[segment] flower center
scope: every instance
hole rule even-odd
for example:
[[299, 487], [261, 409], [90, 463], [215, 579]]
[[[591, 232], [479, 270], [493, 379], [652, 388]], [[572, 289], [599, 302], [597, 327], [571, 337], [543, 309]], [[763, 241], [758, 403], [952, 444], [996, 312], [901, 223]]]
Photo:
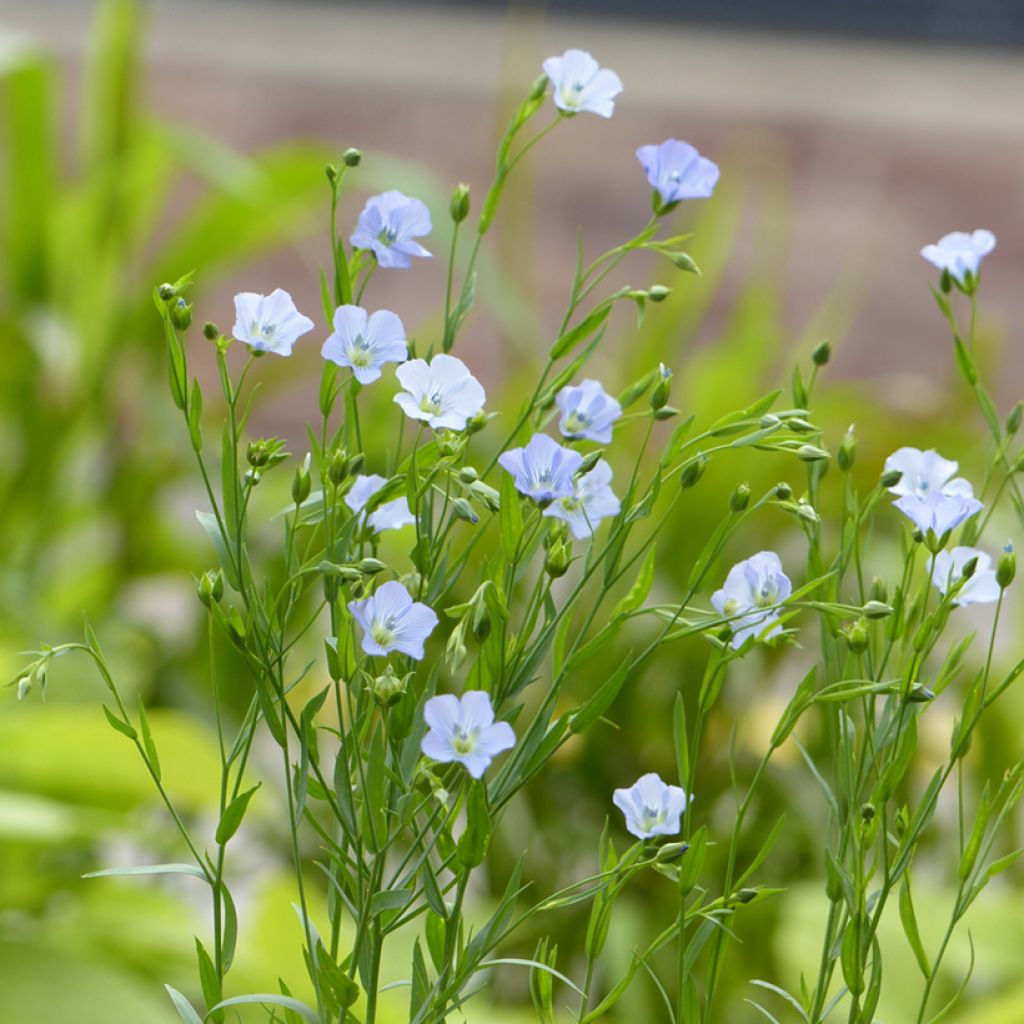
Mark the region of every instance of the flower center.
[[660, 809], [644, 806], [639, 817], [639, 823], [643, 831], [650, 832], [654, 827], [663, 823], [664, 817], [663, 813]]
[[394, 623], [391, 619], [387, 619], [374, 622], [371, 627], [370, 633], [373, 640], [379, 647], [386, 648], [392, 646], [395, 640]]
[[435, 392], [428, 395], [424, 395], [420, 402], [420, 407], [421, 411], [434, 415], [439, 415], [442, 411], [442, 396], [440, 392]]
[[777, 601], [777, 589], [774, 582], [766, 581], [759, 587], [754, 596], [756, 607], [765, 608], [773, 606]]
[[566, 418], [565, 427], [566, 431], [570, 433], [577, 433], [581, 432], [587, 428], [589, 421], [587, 417], [577, 410], [573, 410]]
[[349, 360], [354, 367], [369, 367], [372, 363], [369, 344], [363, 336], [360, 335], [349, 343]]
[[477, 731], [472, 731], [461, 728], [455, 728], [452, 740], [452, 747], [455, 752], [460, 755], [468, 755], [472, 753], [477, 743], [478, 735]]
[[250, 332], [252, 336], [259, 339], [264, 342], [272, 342], [277, 328], [275, 324], [267, 324], [257, 321], [253, 321], [250, 327]]
[[585, 87], [585, 83], [581, 81], [577, 80], [565, 84], [562, 89], [561, 97], [566, 106], [577, 107], [581, 105], [583, 101], [582, 93]]
[[391, 246], [397, 239], [397, 232], [392, 226], [384, 226], [377, 236], [379, 241], [386, 246]]
[[583, 504], [582, 500], [575, 495], [570, 497], [565, 497], [560, 499], [560, 503], [564, 510], [571, 513], [578, 511], [582, 508]]

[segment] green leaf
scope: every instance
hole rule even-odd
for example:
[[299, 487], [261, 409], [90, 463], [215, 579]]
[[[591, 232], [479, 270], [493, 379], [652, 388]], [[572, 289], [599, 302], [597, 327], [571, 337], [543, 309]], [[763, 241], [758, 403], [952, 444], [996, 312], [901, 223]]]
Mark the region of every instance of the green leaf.
[[901, 884], [899, 894], [899, 916], [903, 930], [918, 965], [925, 979], [931, 977], [931, 968], [922, 942], [911, 895], [909, 872], [904, 878]]
[[569, 727], [571, 732], [580, 734], [600, 719], [616, 698], [629, 676], [632, 665], [632, 658], [630, 654], [619, 666], [616, 670], [586, 702], [579, 707], [569, 718]]
[[466, 826], [457, 844], [456, 851], [459, 864], [468, 870], [475, 868], [483, 862], [490, 842], [493, 826], [487, 800], [486, 786], [482, 781], [474, 780], [471, 785], [466, 803]]
[[135, 729], [127, 722], [122, 720], [114, 715], [106, 705], [102, 705], [103, 710], [109, 724], [118, 732], [132, 740], [136, 740], [138, 735]]
[[158, 784], [161, 779], [161, 769], [158, 755], [141, 695], [140, 694], [138, 705], [142, 743], [150, 769]]
[[369, 914], [371, 918], [390, 910], [403, 909], [411, 901], [416, 891], [411, 888], [403, 888], [381, 891], [376, 893], [371, 897], [369, 907]]
[[560, 336], [550, 351], [550, 359], [555, 360], [563, 356], [573, 349], [579, 342], [593, 334], [606, 320], [612, 307], [610, 302], [606, 302], [594, 309], [579, 324]]
[[241, 824], [250, 801], [252, 797], [260, 787], [260, 783], [250, 789], [240, 794], [228, 804], [217, 826], [215, 837], [217, 844], [223, 846], [234, 836]]
[[617, 603], [612, 613], [612, 619], [627, 615], [641, 607], [650, 592], [653, 583], [655, 571], [655, 548], [652, 544], [645, 557], [640, 570], [629, 592]]
[[591, 1024], [601, 1018], [613, 1007], [627, 990], [642, 962], [639, 956], [634, 953], [633, 958], [626, 973], [597, 1006], [583, 1017], [581, 1024]]
[[81, 876], [86, 879], [105, 877], [138, 876], [176, 874], [184, 874], [193, 876], [207, 882], [208, 878], [200, 868], [194, 865], [183, 863], [163, 863], [161, 864], [104, 869], [87, 873]]
[[186, 997], [169, 985], [164, 986], [177, 1012], [184, 1024], [203, 1024], [203, 1020], [190, 1004]]
[[207, 1012], [208, 1019], [213, 1012], [233, 1006], [250, 1005], [266, 1005], [279, 1006], [297, 1013], [302, 1019], [310, 1024], [322, 1024], [319, 1014], [305, 1003], [291, 997], [269, 993], [257, 994], [232, 997], [222, 1001]]
[[519, 497], [511, 474], [503, 473], [500, 487], [500, 507], [499, 518], [502, 553], [508, 562], [513, 562], [517, 557], [519, 543], [523, 533], [523, 520]]

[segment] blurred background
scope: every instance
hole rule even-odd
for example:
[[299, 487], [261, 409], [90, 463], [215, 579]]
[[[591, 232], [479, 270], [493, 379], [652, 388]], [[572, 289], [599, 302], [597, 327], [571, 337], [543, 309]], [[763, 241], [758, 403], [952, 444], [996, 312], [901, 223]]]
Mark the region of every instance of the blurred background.
[[[690, 141], [723, 168], [715, 199], [679, 210], [701, 278], [637, 260], [620, 280], [674, 289], [638, 331], [628, 310], [615, 314], [596, 371], [620, 388], [663, 360], [676, 370], [674, 405], [710, 418], [787, 382], [792, 364], [826, 336], [835, 346], [815, 407], [833, 445], [851, 421], [861, 436], [856, 473], [873, 482], [886, 454], [903, 443], [938, 448], [978, 476], [983, 428], [956, 377], [947, 333], [927, 290], [935, 275], [917, 251], [949, 230], [993, 229], [999, 246], [984, 266], [979, 354], [1005, 415], [1024, 384], [1024, 54], [1024, 8], [1013, 0], [894, 0], [853, 5], [821, 0], [691, 0], [352, 4], [257, 0], [4, 0], [0, 13], [0, 654], [3, 679], [16, 678], [20, 650], [79, 637], [84, 614], [95, 624], [125, 688], [147, 700], [171, 791], [190, 816], [213, 827], [215, 762], [203, 663], [206, 635], [191, 581], [212, 559], [192, 512], [203, 504], [166, 386], [161, 333], [149, 297], [154, 283], [197, 270], [196, 319], [231, 328], [233, 293], [284, 288], [319, 322], [318, 270], [327, 260], [325, 163], [352, 145], [365, 151], [341, 220], [352, 223], [366, 194], [395, 187], [424, 198], [434, 213], [433, 251], [447, 251], [447, 194], [461, 180], [483, 196], [504, 122], [547, 56], [574, 45], [589, 50], [626, 84], [611, 121], [582, 116], [558, 129], [515, 174], [482, 264], [478, 307], [461, 351], [495, 398], [522, 387], [561, 317], [581, 224], [586, 252], [595, 255], [633, 235], [648, 218], [649, 191], [633, 152], [672, 135]], [[181, 858], [129, 746], [102, 721], [100, 688], [85, 665], [65, 660], [41, 703], [6, 690], [0, 710], [0, 1018], [7, 1024], [174, 1023], [161, 984], [195, 992], [193, 934], [203, 935], [205, 906], [188, 884], [80, 880], [95, 867]], [[651, 726], [698, 675], [705, 651], [698, 641], [653, 664], [616, 705], [622, 731], [576, 744], [505, 821], [509, 862], [530, 834], [530, 868], [541, 892], [589, 871], [611, 789], [650, 769], [671, 770], [670, 738]], [[817, 798], [799, 764], [780, 759], [772, 796], [751, 820], [752, 846], [787, 806], [793, 823], [763, 881], [806, 876], [806, 888], [751, 909], [732, 960], [734, 998], [721, 1019], [751, 1021], [749, 978], [795, 986], [816, 955], [813, 941], [821, 846], [798, 810]], [[278, 800], [268, 786], [254, 805], [258, 823], [235, 859], [244, 943], [230, 981], [238, 992], [304, 987]], [[1017, 876], [971, 911], [978, 963], [970, 997], [950, 1019], [965, 1024], [1017, 1024], [1024, 1019], [1024, 906]], [[810, 655], [794, 651], [745, 659], [711, 733], [723, 742], [736, 722], [740, 752], [754, 758]], [[310, 344], [264, 378], [252, 432], [285, 436], [301, 455], [305, 417], [315, 415], [320, 345]], [[685, 565], [717, 521], [738, 478], [763, 489], [796, 469], [762, 457], [713, 467], [666, 545]], [[373, 280], [369, 303], [395, 310], [426, 343], [437, 333], [445, 267], [443, 258]], [[977, 781], [1022, 754], [1023, 699], [1012, 694], [973, 755]], [[623, 966], [659, 908], [656, 879], [622, 905], [610, 945]], [[932, 874], [917, 880], [925, 935], [945, 919], [952, 870], [937, 836]], [[791, 521], [767, 517], [736, 545], [737, 558], [772, 544], [800, 559]], [[488, 1020], [524, 1021], [522, 975], [495, 975]], [[709, 764], [700, 799], [712, 822], [727, 828], [732, 804], [724, 764]], [[621, 1021], [657, 1020], [657, 992], [637, 982], [622, 1005]], [[546, 922], [564, 949], [576, 949], [583, 920], [568, 913]], [[940, 760], [953, 710], [934, 707], [931, 756]], [[950, 995], [969, 961], [966, 939], [947, 958]], [[881, 1019], [904, 1020], [908, 1004], [891, 988]], [[240, 710], [247, 695], [245, 673], [224, 656]], [[892, 960], [915, 970], [892, 921]], [[673, 560], [659, 560], [659, 588], [674, 594]], [[1006, 664], [1020, 655], [1009, 627], [996, 656]], [[878, 537], [879, 572], [897, 534]], [[988, 628], [984, 609], [959, 628]]]

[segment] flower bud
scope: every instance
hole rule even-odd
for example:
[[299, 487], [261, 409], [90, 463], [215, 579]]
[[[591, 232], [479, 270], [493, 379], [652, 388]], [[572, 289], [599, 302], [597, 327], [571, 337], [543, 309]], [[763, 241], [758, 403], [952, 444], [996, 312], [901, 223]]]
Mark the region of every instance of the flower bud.
[[471, 484], [479, 479], [479, 474], [477, 470], [470, 466], [464, 466], [459, 470], [458, 475], [460, 482], [467, 484]]
[[576, 475], [584, 475], [589, 472], [595, 467], [602, 457], [604, 453], [604, 449], [598, 449], [589, 453], [584, 458]]
[[346, 472], [349, 475], [358, 475], [362, 469], [365, 462], [365, 456], [361, 451], [351, 456], [347, 461]]
[[192, 318], [192, 305], [183, 298], [179, 296], [175, 301], [170, 304], [168, 308], [168, 312], [169, 318], [172, 324], [177, 330], [184, 331], [190, 326]]
[[650, 287], [647, 292], [647, 296], [651, 302], [657, 303], [663, 301], [671, 293], [671, 289], [659, 284]]
[[212, 322], [206, 322], [203, 327], [203, 335], [207, 340], [215, 342], [220, 338], [220, 331], [217, 325]]
[[893, 613], [893, 608], [882, 601], [871, 599], [863, 607], [862, 611], [865, 617], [872, 620], [887, 618]]
[[655, 385], [651, 395], [650, 402], [651, 408], [656, 412], [663, 408], [666, 404], [670, 395], [673, 372], [663, 364], [659, 364], [658, 372]]
[[362, 158], [362, 153], [358, 148], [350, 147], [342, 154], [342, 160], [347, 167], [352, 168], [359, 166]]
[[952, 279], [948, 269], [943, 268], [939, 281], [940, 290], [945, 294], [951, 293], [952, 285]]
[[450, 214], [453, 221], [457, 224], [465, 220], [468, 215], [470, 207], [470, 186], [464, 183], [460, 183], [454, 190], [450, 202]]
[[487, 424], [489, 418], [486, 412], [480, 411], [468, 421], [464, 431], [466, 435], [471, 435], [482, 431]]
[[472, 619], [471, 626], [474, 637], [480, 643], [484, 642], [490, 634], [492, 624], [490, 611], [485, 599], [480, 598], [475, 603]]
[[20, 678], [17, 682], [17, 700], [22, 701], [30, 693], [32, 686], [32, 679], [31, 675], [27, 675]]
[[852, 467], [854, 463], [857, 440], [853, 432], [853, 426], [851, 425], [842, 439], [838, 448], [836, 460], [840, 470], [847, 473]]
[[158, 288], [158, 294], [161, 300], [165, 302], [169, 302], [176, 297], [177, 292], [173, 285], [167, 283], [163, 283]]
[[847, 626], [841, 630], [852, 653], [857, 654], [861, 654], [867, 649], [869, 641], [869, 636], [866, 621], [862, 618]]
[[822, 448], [808, 444], [804, 444], [799, 447], [796, 452], [798, 458], [802, 461], [812, 463], [830, 459], [830, 454]]
[[869, 604], [873, 602], [886, 603], [888, 600], [888, 587], [886, 581], [879, 576], [875, 576], [872, 580], [870, 594], [871, 600]]
[[908, 703], [926, 703], [934, 700], [936, 694], [931, 690], [919, 683], [915, 683], [912, 687], [907, 699]]
[[1007, 418], [1005, 428], [1008, 435], [1013, 436], [1019, 430], [1024, 412], [1024, 402], [1018, 401], [1009, 414]]
[[559, 578], [565, 574], [571, 562], [571, 545], [559, 540], [548, 548], [545, 560], [545, 570], [552, 579]]
[[751, 495], [751, 490], [748, 483], [744, 482], [737, 486], [730, 496], [730, 509], [734, 512], [740, 512], [744, 510], [748, 507]]
[[220, 570], [209, 570], [200, 577], [197, 588], [197, 592], [201, 603], [209, 609], [214, 603], [220, 603], [223, 595], [224, 587], [223, 575]]
[[961, 570], [960, 576], [965, 581], [973, 577], [977, 569], [978, 561], [978, 557], [975, 555], [964, 564]]
[[821, 367], [825, 365], [829, 362], [831, 354], [831, 346], [829, 340], [824, 340], [815, 347], [812, 353], [812, 360], [815, 366]]
[[331, 454], [328, 464], [327, 471], [327, 475], [330, 482], [337, 486], [344, 480], [347, 474], [348, 466], [348, 456], [345, 449], [338, 449]]
[[311, 481], [310, 470], [311, 456], [308, 452], [301, 464], [297, 467], [292, 485], [292, 497], [296, 506], [300, 505], [308, 498], [311, 491]]
[[682, 489], [688, 489], [692, 487], [697, 483], [704, 473], [707, 463], [707, 457], [702, 454], [698, 454], [684, 465], [680, 474], [680, 485]]
[[355, 566], [363, 575], [374, 575], [387, 569], [387, 565], [378, 559], [370, 557], [361, 559]]
[[334, 164], [327, 164], [325, 167], [325, 175], [332, 188], [337, 185], [339, 179], [340, 173], [338, 166]]
[[997, 583], [1001, 589], [1006, 589], [1012, 582], [1015, 576], [1016, 566], [1016, 560], [1015, 551], [1012, 544], [1007, 543], [997, 565], [996, 576]]
[[541, 99], [545, 96], [549, 80], [547, 75], [540, 75], [532, 84], [526, 98], [527, 102], [535, 102]]
[[452, 431], [445, 431], [437, 435], [438, 449], [442, 456], [449, 457], [458, 457], [464, 451], [466, 443], [466, 438]]
[[741, 904], [745, 904], [749, 903], [757, 897], [758, 893], [758, 889], [747, 887], [739, 889], [735, 894], [735, 899]]
[[693, 273], [700, 276], [701, 274], [700, 268], [689, 254], [681, 251], [672, 254], [671, 258], [673, 263], [679, 270]]
[[814, 508], [802, 498], [798, 503], [796, 509], [797, 516], [804, 521], [813, 525], [820, 524], [820, 517]]
[[778, 500], [787, 501], [791, 499], [793, 494], [791, 486], [786, 482], [780, 482], [774, 487], [775, 496]]
[[896, 469], [885, 471], [880, 478], [880, 485], [887, 489], [896, 486], [902, 478], [902, 471]]
[[451, 505], [452, 514], [457, 518], [470, 523], [475, 524], [479, 522], [479, 517], [468, 500], [462, 497], [459, 497], [452, 500]]
[[374, 699], [380, 707], [391, 707], [400, 702], [405, 694], [405, 680], [395, 676], [392, 668], [389, 664], [384, 673], [373, 681], [372, 690]]
[[868, 822], [872, 821], [875, 817], [877, 812], [875, 806], [869, 802], [865, 802], [860, 809], [860, 814], [863, 821]]

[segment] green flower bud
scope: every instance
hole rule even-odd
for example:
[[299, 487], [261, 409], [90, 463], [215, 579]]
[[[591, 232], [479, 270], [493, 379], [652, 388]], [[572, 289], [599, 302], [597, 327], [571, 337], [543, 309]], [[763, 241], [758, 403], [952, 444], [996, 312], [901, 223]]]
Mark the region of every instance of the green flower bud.
[[198, 581], [197, 590], [200, 601], [205, 607], [210, 608], [213, 604], [221, 601], [224, 590], [223, 576], [220, 570], [209, 570], [202, 575]]
[[935, 699], [935, 693], [926, 687], [919, 683], [915, 683], [912, 687], [907, 699], [908, 703], [927, 703]]
[[548, 548], [545, 560], [545, 570], [552, 579], [559, 578], [566, 573], [571, 563], [571, 545], [560, 541]]
[[829, 340], [824, 340], [815, 347], [812, 353], [812, 361], [816, 366], [821, 367], [825, 365], [829, 362], [831, 354], [831, 346]]
[[880, 483], [882, 487], [888, 489], [896, 486], [902, 478], [902, 471], [895, 469], [883, 472], [880, 478]]
[[465, 435], [471, 435], [482, 431], [486, 426], [489, 418], [486, 412], [481, 411], [468, 421], [465, 430]]
[[854, 463], [857, 440], [853, 432], [853, 426], [851, 425], [842, 439], [837, 452], [837, 463], [841, 471], [848, 472], [852, 467]]
[[327, 164], [325, 167], [325, 175], [332, 188], [337, 185], [340, 175], [340, 171], [337, 165], [333, 164]]
[[32, 678], [29, 674], [18, 679], [17, 684], [17, 700], [22, 701], [30, 693], [32, 686]]
[[203, 327], [203, 334], [206, 339], [215, 343], [220, 337], [221, 332], [216, 324], [212, 322], [206, 322]]
[[362, 158], [362, 153], [358, 148], [350, 147], [342, 154], [342, 160], [347, 167], [352, 168], [359, 166]]
[[868, 601], [864, 606], [862, 610], [865, 617], [873, 620], [886, 618], [893, 613], [893, 608], [884, 602], [872, 599]]
[[998, 562], [996, 573], [996, 580], [1001, 589], [1006, 589], [1012, 582], [1015, 576], [1016, 566], [1016, 560], [1015, 551], [1012, 544], [1007, 544]]
[[479, 473], [475, 468], [468, 466], [464, 466], [459, 470], [458, 475], [460, 482], [467, 484], [471, 484], [479, 479]]
[[952, 277], [947, 269], [943, 269], [940, 278], [940, 290], [945, 294], [951, 293], [952, 285]]
[[462, 497], [458, 497], [451, 501], [451, 509], [454, 516], [459, 519], [474, 524], [478, 523], [479, 517], [468, 500]]
[[791, 499], [793, 494], [791, 486], [785, 482], [780, 482], [774, 487], [775, 496], [778, 500], [787, 501]]
[[484, 642], [490, 634], [492, 622], [489, 608], [485, 599], [479, 597], [476, 601], [474, 606], [471, 626], [474, 637], [480, 643]]
[[693, 273], [700, 276], [701, 272], [699, 267], [690, 255], [684, 252], [674, 252], [671, 257], [672, 261], [677, 268], [682, 271]]
[[365, 462], [365, 454], [360, 452], [351, 456], [348, 460], [346, 469], [346, 473], [353, 476], [359, 474]]
[[1006, 421], [1006, 433], [1011, 436], [1015, 435], [1021, 426], [1022, 416], [1024, 413], [1024, 402], [1018, 401], [1009, 414]]
[[777, 415], [770, 413], [766, 413], [761, 418], [758, 425], [763, 429], [767, 429], [771, 427], [775, 427], [780, 425], [782, 421]]
[[758, 889], [746, 887], [737, 891], [734, 898], [741, 904], [745, 904], [749, 903], [756, 898], [758, 894]]
[[872, 821], [876, 815], [876, 808], [871, 802], [865, 802], [860, 809], [860, 814], [863, 821], [868, 822]]
[[311, 456], [308, 452], [301, 464], [297, 467], [292, 485], [292, 497], [296, 506], [300, 505], [308, 498], [311, 491], [311, 481], [310, 470]]
[[535, 102], [541, 99], [545, 96], [549, 80], [546, 75], [540, 75], [532, 84], [526, 98], [527, 102]]
[[395, 676], [392, 668], [389, 664], [384, 673], [373, 681], [372, 688], [373, 698], [380, 707], [391, 707], [401, 701], [405, 694], [406, 690], [405, 680]]
[[821, 448], [810, 444], [800, 445], [796, 452], [798, 458], [802, 461], [810, 463], [829, 460], [831, 456], [828, 452]]
[[177, 292], [173, 285], [167, 283], [163, 283], [158, 288], [158, 296], [165, 302], [169, 302], [176, 297]]
[[973, 577], [977, 569], [978, 561], [978, 557], [973, 555], [963, 566], [961, 572], [961, 578], [965, 581]]
[[656, 412], [662, 409], [667, 403], [671, 390], [673, 375], [672, 371], [663, 364], [659, 364], [655, 385], [651, 395], [650, 402], [651, 408]]
[[604, 453], [604, 449], [598, 449], [589, 453], [584, 458], [576, 475], [584, 475], [589, 472], [595, 467], [602, 457]]
[[192, 305], [183, 298], [179, 296], [175, 301], [170, 304], [168, 308], [168, 313], [170, 321], [175, 328], [180, 331], [184, 331], [190, 326], [192, 318]]
[[842, 632], [851, 651], [855, 654], [863, 653], [867, 649], [869, 641], [869, 636], [866, 621], [862, 618], [844, 628]]
[[744, 482], [737, 486], [730, 497], [729, 505], [733, 512], [740, 512], [744, 510], [748, 507], [751, 495], [751, 490], [748, 483]]
[[663, 301], [670, 294], [672, 290], [662, 285], [652, 285], [647, 292], [647, 296], [651, 302], [657, 303]]
[[704, 473], [707, 463], [707, 457], [702, 454], [698, 454], [684, 465], [680, 474], [680, 485], [682, 489], [688, 489], [692, 487], [697, 483]]
[[450, 202], [450, 214], [453, 221], [457, 224], [465, 220], [468, 215], [470, 207], [470, 186], [464, 183], [460, 183], [454, 190]]
[[493, 513], [498, 512], [500, 508], [500, 496], [498, 491], [482, 481], [476, 481], [468, 486], [469, 492], [489, 511]]
[[346, 478], [348, 467], [348, 456], [345, 449], [338, 449], [331, 454], [328, 464], [327, 471], [327, 475], [330, 482], [337, 486]]
[[875, 576], [872, 581], [870, 593], [871, 601], [876, 601], [882, 603], [888, 602], [888, 587], [886, 581], [879, 576]]
[[388, 565], [376, 558], [369, 557], [361, 560], [354, 565], [363, 575], [373, 575], [386, 570]]

